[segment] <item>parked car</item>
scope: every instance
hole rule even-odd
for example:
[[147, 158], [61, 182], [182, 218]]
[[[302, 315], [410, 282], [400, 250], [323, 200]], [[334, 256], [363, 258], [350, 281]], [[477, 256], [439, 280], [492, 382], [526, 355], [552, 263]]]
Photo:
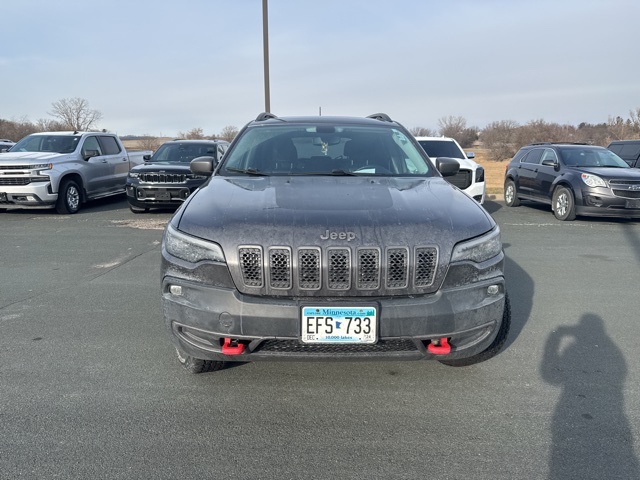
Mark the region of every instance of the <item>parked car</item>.
[[104, 132], [48, 132], [36, 133], [25, 137], [11, 147], [11, 151], [0, 155], [0, 204], [24, 208], [41, 207], [54, 207], [59, 214], [75, 214], [83, 203], [89, 200], [124, 193], [127, 176], [131, 167], [143, 162], [143, 157], [151, 151], [127, 152], [116, 134]]
[[513, 207], [519, 206], [521, 199], [550, 204], [554, 215], [560, 220], [573, 220], [578, 215], [621, 217], [640, 217], [640, 171], [632, 168], [613, 152], [603, 147], [579, 144], [551, 143], [540, 143], [526, 146], [520, 149], [507, 166], [505, 171], [504, 194], [506, 206]]
[[640, 168], [640, 140], [621, 140], [611, 142], [607, 148], [616, 154], [626, 162], [631, 167]]
[[486, 188], [484, 171], [483, 167], [474, 161], [475, 156], [473, 152], [465, 152], [455, 139], [447, 137], [415, 137], [419, 144], [434, 161], [441, 157], [455, 158], [460, 162], [460, 168], [458, 174], [448, 177], [447, 180], [462, 190], [481, 204], [484, 203]]
[[208, 178], [206, 175], [192, 173], [189, 168], [190, 163], [194, 158], [206, 156], [216, 163], [221, 159], [229, 144], [222, 140], [174, 140], [165, 143], [151, 156], [145, 159], [145, 163], [131, 169], [127, 181], [127, 197], [130, 208], [134, 213], [146, 212], [151, 208], [176, 208], [182, 204], [186, 198]]
[[496, 356], [506, 340], [511, 319], [503, 269], [504, 258], [498, 225], [478, 203], [442, 178], [458, 173], [458, 161], [442, 157], [434, 164], [405, 128], [382, 113], [366, 118], [338, 117], [277, 117], [266, 112], [242, 129], [216, 169], [211, 159], [193, 159], [191, 171], [211, 178], [185, 200], [165, 229], [162, 246], [161, 293], [166, 328], [183, 366], [192, 374], [220, 368], [224, 363], [260, 360], [380, 360], [436, 359], [448, 365], [465, 366]]
[[5, 152], [15, 144], [14, 142], [8, 139], [0, 139], [0, 153], [1, 153]]

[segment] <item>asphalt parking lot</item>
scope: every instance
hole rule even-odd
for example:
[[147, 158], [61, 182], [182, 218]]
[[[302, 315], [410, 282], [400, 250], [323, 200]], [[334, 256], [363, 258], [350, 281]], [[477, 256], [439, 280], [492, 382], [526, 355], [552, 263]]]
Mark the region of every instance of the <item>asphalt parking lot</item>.
[[621, 219], [579, 219], [571, 223], [556, 220], [548, 207], [529, 205], [509, 209], [499, 200], [485, 204], [502, 229], [513, 324], [504, 352], [489, 361], [467, 368], [447, 367], [435, 362], [317, 363], [247, 363], [204, 375], [189, 375], [180, 368], [164, 330], [159, 293], [160, 239], [170, 212], [133, 215], [122, 197], [89, 204], [76, 215], [60, 216], [52, 210], [0, 210], [0, 397], [0, 479], [98, 478], [119, 479], [228, 478], [295, 479], [431, 478], [436, 479], [565, 479], [640, 478], [640, 321], [640, 221]]

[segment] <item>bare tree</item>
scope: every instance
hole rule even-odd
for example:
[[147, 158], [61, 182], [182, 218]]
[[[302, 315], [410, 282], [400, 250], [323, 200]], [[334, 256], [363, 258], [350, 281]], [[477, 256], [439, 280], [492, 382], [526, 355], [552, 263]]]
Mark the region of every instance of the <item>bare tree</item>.
[[151, 150], [155, 152], [160, 146], [163, 143], [161, 139], [157, 137], [148, 135], [145, 135], [137, 139], [136, 144], [138, 149], [145, 150]]
[[480, 135], [480, 138], [484, 145], [489, 151], [494, 160], [499, 161], [503, 161], [511, 158], [517, 151], [520, 147], [516, 142], [516, 134], [519, 127], [518, 123], [512, 120], [493, 121], [483, 129]]
[[213, 135], [213, 138], [217, 138], [230, 142], [236, 137], [239, 132], [238, 128], [234, 126], [229, 125], [224, 127], [219, 135]]
[[70, 127], [66, 126], [66, 125], [59, 121], [51, 119], [39, 119], [36, 124], [37, 131], [48, 132], [69, 130]]
[[88, 131], [102, 118], [102, 114], [97, 110], [91, 110], [86, 99], [75, 97], [76, 98], [62, 99], [52, 103], [52, 111], [47, 113], [57, 119], [64, 125], [65, 129], [69, 129], [79, 131]]
[[16, 142], [22, 138], [30, 134], [38, 131], [37, 127], [32, 123], [28, 121], [26, 117], [19, 120], [4, 120], [0, 119], [0, 138], [9, 139]]
[[409, 129], [409, 132], [415, 137], [423, 136], [427, 137], [431, 137], [436, 136], [436, 132], [433, 130], [428, 128], [422, 127], [414, 127]]
[[197, 128], [193, 128], [187, 132], [179, 132], [178, 137], [182, 139], [188, 139], [192, 140], [197, 139], [204, 139], [205, 137], [202, 128], [195, 127]]
[[439, 131], [440, 135], [447, 137], [456, 138], [460, 137], [462, 132], [466, 129], [466, 118], [459, 116], [449, 116], [445, 117], [441, 117], [438, 121]]

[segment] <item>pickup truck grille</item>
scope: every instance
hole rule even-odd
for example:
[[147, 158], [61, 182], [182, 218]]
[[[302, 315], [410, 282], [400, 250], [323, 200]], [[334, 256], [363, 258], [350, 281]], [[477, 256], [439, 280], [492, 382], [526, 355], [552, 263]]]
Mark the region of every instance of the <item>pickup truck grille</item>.
[[469, 170], [464, 170], [460, 169], [457, 174], [452, 176], [446, 177], [446, 180], [450, 183], [463, 190], [467, 188], [471, 185], [472, 181], [472, 172]]
[[7, 186], [20, 186], [29, 185], [31, 182], [31, 178], [27, 177], [0, 177], [0, 185]]
[[278, 246], [266, 248], [266, 255], [262, 246], [240, 246], [238, 250], [238, 260], [243, 286], [251, 288], [267, 288], [293, 294], [297, 291], [317, 291], [324, 288], [333, 292], [346, 292], [354, 289], [360, 291], [422, 289], [433, 285], [438, 262], [438, 251], [436, 247], [427, 246], [411, 249], [407, 247], [395, 247], [384, 250], [374, 247], [359, 247], [354, 249], [341, 247], [329, 247], [324, 250], [318, 247], [300, 247], [294, 251], [289, 247]]
[[150, 183], [160, 183], [164, 184], [171, 183], [185, 183], [187, 178], [187, 174], [167, 173], [141, 173], [139, 177], [141, 182]]

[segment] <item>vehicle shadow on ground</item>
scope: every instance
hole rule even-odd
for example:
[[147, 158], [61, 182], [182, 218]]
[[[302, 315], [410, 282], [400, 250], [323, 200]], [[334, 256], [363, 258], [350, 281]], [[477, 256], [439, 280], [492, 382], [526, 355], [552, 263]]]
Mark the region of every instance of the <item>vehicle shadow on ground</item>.
[[505, 348], [512, 344], [520, 334], [524, 328], [531, 314], [533, 306], [534, 282], [532, 278], [527, 272], [508, 256], [508, 251], [510, 244], [504, 243], [503, 247], [505, 251], [505, 278], [511, 306], [511, 328], [505, 346]]
[[588, 478], [640, 478], [640, 466], [633, 447], [633, 439], [630, 423], [625, 413], [623, 393], [627, 367], [623, 354], [606, 332], [603, 319], [597, 315], [588, 313], [583, 315], [577, 325], [560, 327], [548, 336], [540, 369], [542, 378], [549, 384], [563, 388], [552, 419], [552, 439], [549, 466], [549, 479]]

